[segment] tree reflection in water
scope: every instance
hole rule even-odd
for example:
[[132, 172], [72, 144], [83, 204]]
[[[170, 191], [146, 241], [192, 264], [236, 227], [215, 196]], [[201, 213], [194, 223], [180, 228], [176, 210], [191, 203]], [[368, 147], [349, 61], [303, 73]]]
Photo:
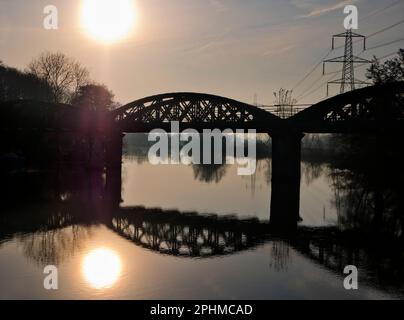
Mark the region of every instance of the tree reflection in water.
[[284, 240], [275, 240], [277, 239], [273, 240], [271, 244], [270, 255], [270, 260], [269, 267], [274, 270], [278, 272], [284, 272], [288, 270], [288, 266], [290, 263], [290, 244], [288, 243]]
[[226, 174], [226, 171], [228, 167], [227, 165], [192, 165], [193, 170], [194, 174], [194, 178], [199, 181], [209, 183], [219, 183]]
[[59, 265], [73, 257], [76, 252], [83, 248], [83, 243], [92, 236], [92, 229], [85, 226], [76, 225], [72, 225], [66, 228], [44, 231], [40, 231], [30, 234], [17, 236], [17, 240], [26, 257], [35, 262], [38, 266], [42, 267], [48, 265]]
[[344, 147], [339, 156], [333, 161], [329, 175], [331, 184], [335, 191], [335, 205], [338, 211], [339, 223], [342, 228], [364, 232], [368, 232], [403, 238], [404, 234], [404, 173], [402, 169], [404, 157], [401, 151], [403, 144], [401, 137], [371, 136], [366, 138], [354, 136], [342, 137], [337, 137], [337, 141]]

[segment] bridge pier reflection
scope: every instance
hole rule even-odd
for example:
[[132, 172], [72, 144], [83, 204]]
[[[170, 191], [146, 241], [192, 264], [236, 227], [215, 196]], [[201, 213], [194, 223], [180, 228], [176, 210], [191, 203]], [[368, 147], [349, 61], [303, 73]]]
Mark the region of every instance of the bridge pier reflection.
[[122, 163], [123, 141], [124, 134], [116, 132], [111, 134], [107, 140], [106, 151], [106, 199], [107, 205], [111, 208], [118, 208], [122, 200]]
[[117, 168], [107, 168], [106, 175], [106, 181], [105, 188], [106, 192], [105, 197], [105, 203], [108, 209], [120, 208], [119, 207], [122, 201], [122, 171]]
[[299, 217], [300, 189], [301, 173], [301, 141], [304, 136], [302, 133], [290, 132], [285, 133], [284, 132], [271, 135], [272, 139], [272, 177], [271, 196], [270, 219], [270, 224], [274, 231], [284, 232], [288, 232], [296, 230]]

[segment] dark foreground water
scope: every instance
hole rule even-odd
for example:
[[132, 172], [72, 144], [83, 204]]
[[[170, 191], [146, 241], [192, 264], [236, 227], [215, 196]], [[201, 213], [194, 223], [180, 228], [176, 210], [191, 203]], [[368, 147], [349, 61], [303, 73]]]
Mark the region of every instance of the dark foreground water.
[[[401, 245], [362, 241], [350, 233], [346, 235], [346, 227], [361, 222], [355, 211], [366, 212], [367, 208], [360, 208], [355, 196], [357, 192], [363, 196], [363, 189], [353, 187], [352, 181], [326, 163], [302, 162], [302, 173], [300, 215], [302, 219], [296, 236], [292, 238], [278, 238], [268, 233], [271, 187], [271, 159], [261, 159], [256, 174], [250, 177], [238, 177], [236, 166], [154, 166], [132, 153], [124, 157], [122, 180], [122, 201], [119, 209], [112, 212], [100, 206], [106, 176], [76, 171], [44, 173], [32, 172], [7, 178], [2, 190], [3, 198], [0, 221], [0, 299], [281, 299], [352, 299], [401, 298], [404, 291], [404, 257]], [[359, 290], [351, 291], [343, 289], [344, 267], [351, 263], [359, 268]], [[57, 265], [59, 274], [59, 290], [47, 291], [43, 286], [45, 265]], [[370, 208], [372, 204], [368, 201], [364, 205]]]

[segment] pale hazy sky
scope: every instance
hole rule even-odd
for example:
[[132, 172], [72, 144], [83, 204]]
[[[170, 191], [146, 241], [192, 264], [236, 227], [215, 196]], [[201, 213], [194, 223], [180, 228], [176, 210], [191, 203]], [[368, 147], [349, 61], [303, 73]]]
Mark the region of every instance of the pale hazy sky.
[[[291, 89], [331, 47], [331, 34], [343, 32], [343, 6], [352, 3], [358, 6], [360, 23], [358, 32], [368, 35], [403, 19], [404, 15], [404, 0], [359, 0], [355, 1], [333, 0], [134, 0], [138, 16], [134, 32], [122, 42], [106, 46], [89, 37], [82, 29], [79, 18], [81, 0], [0, 0], [0, 60], [9, 65], [23, 69], [31, 59], [44, 51], [60, 51], [74, 57], [89, 69], [94, 80], [105, 84], [113, 91], [120, 102], [124, 103], [153, 94], [178, 91], [190, 91], [217, 94], [252, 103], [255, 92], [260, 103], [273, 103], [272, 92], [282, 87]], [[372, 47], [402, 38], [404, 33], [404, 23], [369, 39], [368, 46]], [[44, 7], [50, 4], [56, 5], [59, 10], [59, 30], [50, 31], [43, 28]], [[382, 56], [404, 47], [403, 41], [361, 54], [365, 58], [371, 58], [374, 54]], [[297, 97], [321, 75], [321, 67], [301, 85], [294, 90]], [[325, 86], [300, 102], [314, 102], [325, 97]], [[340, 55], [342, 51], [335, 51], [329, 57]], [[328, 78], [324, 77], [314, 89]], [[329, 71], [336, 70], [336, 66], [331, 66]], [[362, 50], [358, 45], [357, 52]]]

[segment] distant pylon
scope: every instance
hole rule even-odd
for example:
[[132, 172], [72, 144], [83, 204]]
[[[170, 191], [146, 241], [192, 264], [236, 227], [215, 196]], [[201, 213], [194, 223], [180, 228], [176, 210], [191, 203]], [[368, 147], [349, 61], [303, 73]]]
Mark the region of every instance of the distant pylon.
[[323, 74], [325, 74], [325, 63], [343, 63], [342, 71], [342, 75], [341, 79], [331, 81], [327, 83], [327, 97], [329, 93], [329, 84], [340, 84], [340, 94], [351, 90], [355, 90], [355, 86], [358, 84], [362, 85], [367, 84], [366, 82], [356, 79], [354, 73], [354, 63], [370, 63], [371, 61], [359, 57], [354, 55], [353, 38], [363, 38], [363, 51], [367, 50], [366, 49], [366, 37], [362, 35], [355, 33], [349, 28], [346, 32], [332, 36], [332, 49], [334, 50], [335, 38], [345, 38], [345, 45], [344, 56], [342, 56], [326, 60], [323, 61]]

